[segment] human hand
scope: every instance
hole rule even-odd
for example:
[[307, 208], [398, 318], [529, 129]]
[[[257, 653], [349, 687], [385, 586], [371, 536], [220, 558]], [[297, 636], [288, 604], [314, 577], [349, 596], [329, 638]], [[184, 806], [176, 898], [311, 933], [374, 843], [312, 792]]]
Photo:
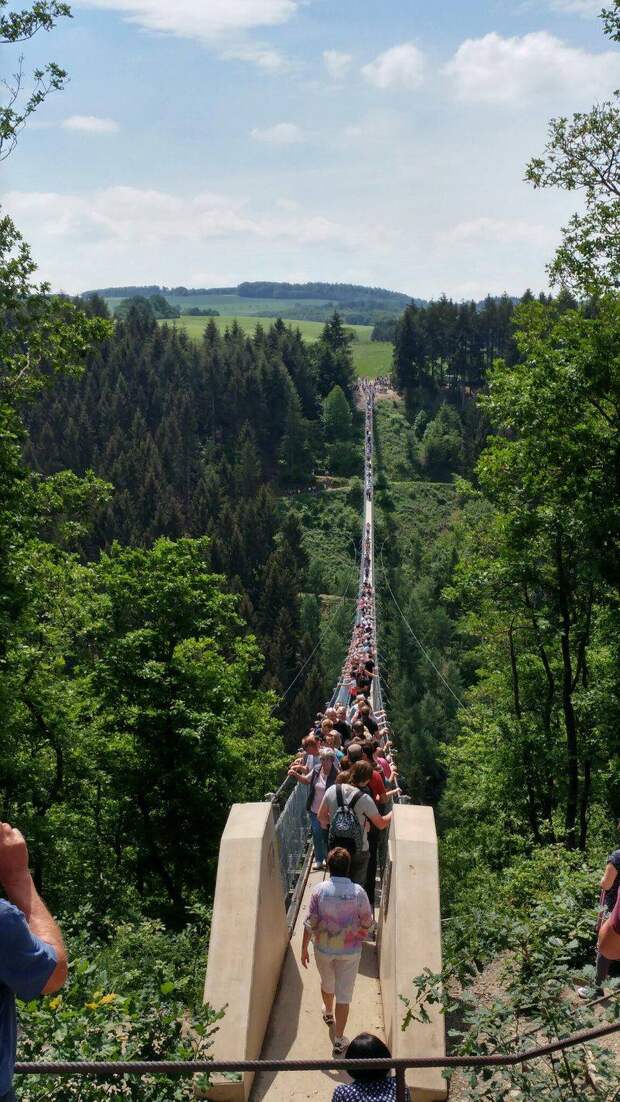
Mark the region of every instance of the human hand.
[[0, 822], [0, 883], [7, 889], [22, 882], [29, 877], [29, 864], [27, 844], [20, 831], [12, 827], [8, 823]]
[[301, 962], [304, 969], [307, 969], [309, 964], [310, 959], [308, 947], [304, 946], [302, 949], [301, 958]]

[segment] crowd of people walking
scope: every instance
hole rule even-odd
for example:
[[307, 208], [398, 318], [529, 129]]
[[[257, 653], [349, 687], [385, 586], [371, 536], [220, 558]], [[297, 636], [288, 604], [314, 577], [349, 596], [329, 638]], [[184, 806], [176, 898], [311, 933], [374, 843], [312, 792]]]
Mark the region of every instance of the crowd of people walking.
[[[386, 717], [379, 704], [373, 563], [373, 412], [376, 383], [362, 380], [358, 389], [365, 400], [365, 513], [359, 590], [355, 624], [340, 680], [331, 702], [317, 717], [288, 773], [308, 790], [306, 808], [309, 813], [316, 871], [326, 870], [330, 875], [313, 887], [305, 917], [301, 959], [304, 968], [308, 967], [312, 942], [321, 991], [323, 1020], [333, 1031], [333, 1054], [340, 1057], [351, 1048], [380, 1046], [384, 1056], [388, 1051], [380, 1040], [364, 1033], [349, 1044], [344, 1035], [363, 945], [374, 928], [374, 910], [377, 870], [383, 875], [394, 798], [399, 794], [396, 764]], [[340, 1088], [339, 1102], [354, 1102], [367, 1096], [366, 1087], [377, 1078], [362, 1075], [351, 1088]], [[392, 1097], [392, 1079], [379, 1076], [383, 1094], [370, 1094], [378, 1099]]]

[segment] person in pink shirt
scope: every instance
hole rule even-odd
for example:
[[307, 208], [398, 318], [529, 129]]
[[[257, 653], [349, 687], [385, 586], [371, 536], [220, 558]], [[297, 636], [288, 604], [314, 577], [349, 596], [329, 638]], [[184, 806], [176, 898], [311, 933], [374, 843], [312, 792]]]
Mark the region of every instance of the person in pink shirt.
[[391, 782], [393, 776], [393, 772], [390, 764], [382, 752], [378, 744], [379, 743], [373, 743], [373, 761], [382, 773], [385, 782]]
[[611, 914], [603, 924], [600, 931], [598, 943], [598, 950], [600, 954], [608, 960], [620, 960], [620, 893], [619, 893], [613, 910]]
[[323, 1005], [323, 1020], [329, 1026], [335, 1025], [333, 1056], [341, 1056], [349, 1042], [343, 1037], [360, 962], [362, 945], [373, 923], [373, 913], [366, 893], [360, 885], [352, 882], [349, 876], [350, 855], [344, 847], [334, 847], [326, 857], [331, 879], [324, 880], [313, 888], [304, 925], [301, 959], [302, 966], [307, 969], [309, 962], [309, 942], [313, 940], [315, 960], [319, 972]]

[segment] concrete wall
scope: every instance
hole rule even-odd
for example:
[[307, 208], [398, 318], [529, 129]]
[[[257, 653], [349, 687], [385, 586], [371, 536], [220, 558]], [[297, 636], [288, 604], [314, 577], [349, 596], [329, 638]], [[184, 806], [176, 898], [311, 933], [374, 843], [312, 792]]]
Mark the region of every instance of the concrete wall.
[[[289, 938], [271, 805], [265, 803], [233, 804], [221, 841], [204, 998], [215, 1009], [227, 1008], [215, 1035], [212, 1053], [215, 1060], [253, 1060], [259, 1058]], [[219, 1078], [208, 1091], [208, 1096], [220, 1102], [247, 1102], [254, 1075], [247, 1072], [238, 1084]]]
[[[389, 884], [385, 882], [379, 925], [379, 966], [386, 1036], [392, 1055], [396, 1057], [423, 1057], [445, 1055], [445, 1029], [443, 1016], [433, 1007], [427, 1008], [431, 1019], [429, 1024], [412, 1023], [404, 1033], [401, 1026], [406, 1009], [399, 996], [412, 996], [412, 980], [426, 968], [438, 973], [441, 968], [441, 927], [437, 841], [433, 811], [429, 806], [395, 805], [389, 840]], [[412, 1102], [431, 1102], [447, 1098], [447, 1086], [440, 1069], [408, 1069], [406, 1082], [412, 1089]]]

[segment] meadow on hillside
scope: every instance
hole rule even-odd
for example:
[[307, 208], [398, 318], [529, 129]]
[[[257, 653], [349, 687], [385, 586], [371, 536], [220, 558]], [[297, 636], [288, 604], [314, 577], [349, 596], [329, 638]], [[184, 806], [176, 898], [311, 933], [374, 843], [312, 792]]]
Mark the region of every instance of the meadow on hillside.
[[[376, 378], [391, 371], [393, 345], [389, 342], [371, 342], [372, 326], [356, 325], [346, 325], [347, 329], [354, 333], [355, 338], [351, 346], [355, 370], [360, 377]], [[222, 332], [236, 321], [243, 332], [251, 335], [258, 324], [267, 329], [275, 322], [272, 317], [222, 315], [212, 319], [201, 317], [184, 317], [160, 323], [182, 328], [194, 339], [200, 339], [208, 323], [212, 320]], [[308, 344], [318, 340], [324, 327], [324, 322], [287, 320], [287, 324], [299, 330]]]
[[[262, 298], [241, 296], [237, 294], [200, 294], [177, 295], [167, 291], [164, 296], [169, 304], [177, 307], [182, 311], [193, 307], [214, 309], [227, 316], [237, 315], [254, 317], [269, 316], [279, 313], [288, 318], [310, 303], [313, 307], [330, 306], [331, 299], [296, 300], [283, 298]], [[113, 312], [124, 299], [105, 296], [106, 305]]]

